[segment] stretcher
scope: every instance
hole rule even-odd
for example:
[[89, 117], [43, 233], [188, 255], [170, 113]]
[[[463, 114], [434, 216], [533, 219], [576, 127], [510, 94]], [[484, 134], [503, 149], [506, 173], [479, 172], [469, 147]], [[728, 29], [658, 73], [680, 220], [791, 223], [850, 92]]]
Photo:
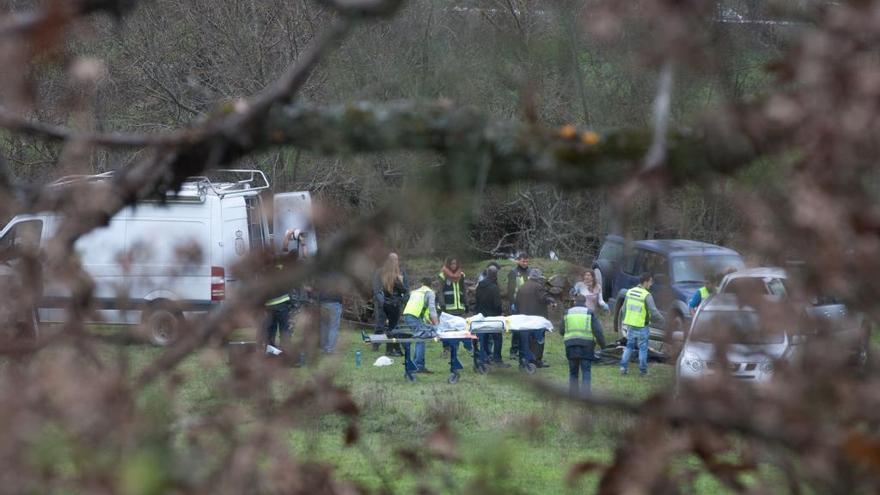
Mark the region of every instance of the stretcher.
[[547, 319], [539, 318], [537, 322], [543, 328], [524, 328], [516, 325], [523, 320], [534, 323], [536, 317], [517, 315], [505, 318], [499, 317], [486, 318], [478, 315], [467, 320], [443, 314], [441, 318], [441, 326], [444, 331], [434, 332], [430, 337], [415, 337], [407, 326], [398, 326], [391, 335], [379, 334], [368, 334], [362, 330], [362, 339], [367, 344], [403, 344], [405, 376], [408, 381], [415, 381], [415, 366], [411, 361], [410, 344], [417, 343], [433, 343], [442, 342], [450, 344], [450, 374], [447, 381], [452, 384], [457, 383], [460, 377], [460, 371], [463, 367], [457, 358], [457, 348], [459, 343], [470, 341], [474, 343], [474, 372], [485, 375], [488, 371], [488, 355], [479, 346], [479, 336], [485, 334], [520, 334], [521, 348], [526, 349], [525, 355], [521, 355], [519, 369], [528, 374], [535, 374], [536, 368], [528, 348], [528, 334], [537, 331], [552, 331], [552, 325]]
[[463, 368], [457, 358], [457, 345], [469, 340], [476, 342], [477, 337], [467, 332], [453, 332], [437, 333], [431, 337], [414, 337], [404, 325], [396, 328], [394, 333], [390, 335], [380, 334], [368, 334], [362, 330], [362, 340], [367, 344], [402, 344], [404, 352], [404, 378], [411, 382], [415, 381], [416, 367], [412, 360], [411, 344], [418, 343], [430, 343], [445, 342], [454, 345], [450, 354], [450, 374], [447, 379], [448, 383], [453, 384], [458, 382], [460, 377], [460, 370]]

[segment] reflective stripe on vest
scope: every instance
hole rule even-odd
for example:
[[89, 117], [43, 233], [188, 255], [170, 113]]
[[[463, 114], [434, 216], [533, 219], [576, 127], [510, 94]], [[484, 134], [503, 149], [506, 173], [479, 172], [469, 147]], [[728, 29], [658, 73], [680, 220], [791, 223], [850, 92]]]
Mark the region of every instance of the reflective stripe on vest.
[[650, 293], [639, 285], [628, 290], [626, 294], [624, 303], [625, 307], [625, 316], [622, 324], [630, 327], [641, 328], [646, 326], [648, 315], [646, 300]]
[[[289, 302], [291, 299], [289, 293], [271, 299], [265, 303], [265, 307], [270, 307]], [[284, 267], [282, 264], [276, 264], [274, 268], [279, 271], [283, 271]]]
[[565, 332], [564, 341], [568, 341], [574, 339], [593, 340], [592, 329], [591, 315], [587, 313], [567, 313], [564, 318], [565, 326]]
[[427, 302], [428, 297], [427, 295], [431, 288], [423, 286], [411, 292], [403, 313], [403, 315], [409, 315], [429, 322], [429, 308]]
[[[465, 275], [463, 272], [458, 282], [447, 280], [444, 273], [440, 272], [439, 278], [444, 281], [444, 289], [443, 293], [445, 306], [447, 310], [459, 310], [463, 311], [465, 308], [462, 302], [460, 282]], [[451, 286], [451, 291], [446, 289]], [[451, 295], [451, 303], [450, 301], [450, 297], [447, 297]]]
[[515, 298], [518, 293], [519, 288], [524, 284], [526, 280], [526, 276], [518, 274], [517, 276], [516, 274], [516, 283], [513, 296]]
[[289, 302], [290, 298], [289, 294], [285, 294], [285, 295], [274, 298], [265, 303], [265, 306], [270, 307]]
[[701, 302], [706, 300], [710, 295], [711, 294], [709, 290], [704, 286], [699, 289], [699, 291], [701, 298]]

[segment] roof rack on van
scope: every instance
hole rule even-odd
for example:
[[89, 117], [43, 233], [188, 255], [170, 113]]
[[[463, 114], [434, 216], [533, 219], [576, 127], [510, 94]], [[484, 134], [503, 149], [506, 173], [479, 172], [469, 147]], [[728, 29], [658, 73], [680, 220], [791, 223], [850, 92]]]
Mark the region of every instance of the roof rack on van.
[[266, 175], [262, 171], [254, 169], [221, 169], [212, 171], [211, 176], [197, 176], [188, 178], [186, 182], [197, 182], [221, 197], [229, 194], [261, 191], [270, 187]]
[[[189, 190], [199, 194], [203, 191], [210, 191], [221, 197], [229, 194], [255, 192], [270, 188], [268, 180], [264, 172], [254, 169], [219, 169], [211, 172], [210, 176], [198, 176], [188, 177], [182, 185], [181, 191], [175, 196], [185, 196]], [[51, 183], [50, 186], [57, 187], [78, 183], [102, 181], [112, 179], [114, 172], [109, 171], [104, 173], [92, 175], [72, 175], [62, 177]]]
[[113, 170], [99, 174], [89, 175], [74, 175], [64, 176], [56, 180], [49, 184], [51, 186], [61, 186], [83, 182], [93, 182], [105, 180], [112, 178], [113, 174]]

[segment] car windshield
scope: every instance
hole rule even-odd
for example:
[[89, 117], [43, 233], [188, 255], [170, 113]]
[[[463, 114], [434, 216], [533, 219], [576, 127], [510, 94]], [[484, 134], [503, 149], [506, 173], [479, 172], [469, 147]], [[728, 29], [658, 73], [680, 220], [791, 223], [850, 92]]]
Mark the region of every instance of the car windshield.
[[741, 311], [704, 311], [700, 312], [691, 332], [691, 340], [698, 342], [713, 342], [719, 339], [724, 335], [728, 335], [729, 342], [735, 344], [763, 345], [784, 343], [784, 331], [764, 328], [757, 313], [753, 311], [743, 310]]
[[777, 277], [760, 277], [744, 276], [731, 279], [724, 287], [723, 292], [737, 294], [758, 294], [785, 297], [788, 292], [785, 280]]
[[707, 275], [721, 273], [731, 268], [738, 270], [744, 268], [744, 263], [741, 257], [737, 255], [716, 255], [710, 256], [696, 255], [694, 256], [681, 256], [672, 258], [672, 274], [674, 281], [678, 283], [691, 282], [701, 283], [706, 281]]

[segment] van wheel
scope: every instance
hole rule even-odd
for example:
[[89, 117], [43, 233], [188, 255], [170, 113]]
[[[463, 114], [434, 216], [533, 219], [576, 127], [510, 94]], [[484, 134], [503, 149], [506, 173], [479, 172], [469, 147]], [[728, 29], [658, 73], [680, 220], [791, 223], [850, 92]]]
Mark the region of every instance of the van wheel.
[[166, 346], [171, 344], [179, 338], [184, 319], [182, 313], [178, 310], [162, 305], [152, 305], [146, 309], [142, 320], [142, 324], [145, 334], [154, 345], [161, 346]]

